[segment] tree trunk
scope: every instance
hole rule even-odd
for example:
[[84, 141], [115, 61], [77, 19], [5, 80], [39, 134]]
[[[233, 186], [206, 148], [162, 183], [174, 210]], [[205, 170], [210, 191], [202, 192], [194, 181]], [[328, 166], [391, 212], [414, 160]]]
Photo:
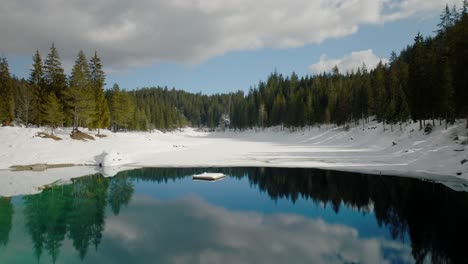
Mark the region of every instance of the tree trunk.
[[445, 128], [446, 130], [448, 126], [448, 114], [446, 114]]
[[421, 119], [419, 120], [420, 130], [422, 130], [422, 120]]

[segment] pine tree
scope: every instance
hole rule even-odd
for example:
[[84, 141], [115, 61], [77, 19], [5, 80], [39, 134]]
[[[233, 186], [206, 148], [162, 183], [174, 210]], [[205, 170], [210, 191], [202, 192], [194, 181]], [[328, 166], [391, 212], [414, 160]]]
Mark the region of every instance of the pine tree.
[[461, 11], [461, 15], [460, 13], [461, 18], [468, 14], [468, 0], [464, 0], [462, 6]]
[[379, 121], [385, 121], [385, 110], [389, 103], [387, 96], [385, 85], [385, 67], [381, 61], [373, 71], [372, 86], [374, 98], [373, 107], [373, 113]]
[[271, 124], [274, 125], [284, 124], [286, 111], [286, 102], [284, 97], [281, 93], [276, 96], [276, 97], [273, 103], [273, 105], [270, 117], [271, 117]]
[[14, 111], [15, 107], [14, 102], [14, 98], [11, 77], [9, 71], [8, 63], [5, 57], [0, 57], [0, 122], [9, 123], [13, 121], [14, 117]]
[[409, 75], [408, 82], [409, 96], [411, 99], [409, 100], [412, 118], [420, 121], [420, 129], [422, 129], [422, 121], [425, 117], [425, 113], [424, 113], [426, 97], [423, 89], [429, 86], [426, 86], [425, 59], [425, 52], [422, 35], [419, 32], [415, 38], [415, 42], [412, 48], [410, 64], [409, 65]]
[[31, 70], [29, 80], [30, 84], [41, 86], [44, 84], [44, 67], [42, 63], [42, 60], [38, 49], [35, 53], [33, 56], [33, 67]]
[[106, 100], [104, 95], [105, 75], [104, 71], [102, 69], [102, 65], [100, 59], [97, 55], [96, 51], [94, 55], [90, 61], [89, 66], [90, 70], [92, 87], [94, 92], [95, 98], [95, 108], [92, 115], [91, 128], [98, 128], [98, 136], [100, 133], [100, 129], [110, 126], [110, 117], [109, 108]]
[[454, 92], [452, 80], [452, 75], [450, 67], [447, 58], [444, 58], [442, 64], [442, 76], [440, 92], [441, 93], [440, 98], [440, 107], [441, 105], [440, 113], [444, 114], [446, 122], [445, 123], [445, 127], [447, 130], [447, 125], [450, 119], [452, 119], [454, 114], [454, 100], [453, 96]]
[[41, 111], [40, 110], [42, 106], [47, 98], [47, 94], [44, 77], [44, 68], [40, 54], [38, 49], [35, 53], [33, 56], [33, 67], [30, 73], [29, 82], [33, 91], [33, 96], [32, 109], [34, 110], [34, 114], [33, 119], [36, 124], [41, 125], [42, 121]]
[[63, 121], [64, 115], [61, 104], [55, 95], [55, 93], [51, 92], [48, 96], [42, 108], [44, 122], [48, 124], [50, 126], [51, 130], [51, 134], [53, 135], [54, 129], [58, 127]]
[[[118, 84], [114, 84], [111, 94], [110, 105], [110, 109], [112, 126], [114, 131], [116, 131], [120, 128], [129, 128], [132, 119], [134, 115], [135, 108], [134, 103], [131, 96], [127, 93], [121, 91]], [[161, 117], [163, 120], [164, 116], [162, 113]]]
[[57, 97], [62, 104], [64, 104], [64, 92], [67, 87], [67, 83], [66, 76], [62, 67], [59, 55], [57, 50], [53, 42], [50, 49], [50, 52], [47, 57], [44, 63], [44, 77], [45, 83], [47, 87], [47, 92], [54, 92]]
[[447, 3], [446, 5], [440, 16], [440, 21], [438, 25], [437, 25], [439, 28], [439, 30], [437, 30], [438, 33], [442, 33], [446, 31], [449, 27], [453, 25], [452, 15], [449, 7]]
[[95, 98], [91, 81], [91, 76], [86, 57], [83, 51], [80, 50], [69, 80], [70, 85], [66, 92], [67, 104], [73, 115], [73, 130], [75, 131], [80, 124], [85, 125], [89, 125], [92, 113], [95, 107]]

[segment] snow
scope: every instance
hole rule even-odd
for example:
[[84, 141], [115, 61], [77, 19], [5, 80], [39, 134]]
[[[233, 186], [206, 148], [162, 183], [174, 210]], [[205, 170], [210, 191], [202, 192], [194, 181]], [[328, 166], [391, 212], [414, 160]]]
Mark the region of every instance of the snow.
[[[245, 166], [321, 168], [379, 174], [407, 176], [442, 181], [458, 190], [468, 190], [468, 162], [461, 164], [462, 159], [468, 159], [468, 151], [466, 143], [467, 132], [462, 121], [458, 121], [447, 129], [443, 126], [435, 126], [431, 134], [425, 135], [417, 123], [406, 124], [401, 131], [399, 126], [394, 126], [392, 132], [387, 124], [385, 132], [381, 123], [372, 122], [364, 125], [351, 126], [348, 130], [330, 125], [326, 126], [305, 128], [292, 131], [276, 127], [243, 131], [203, 132], [191, 128], [165, 133], [159, 131], [151, 132], [125, 132], [113, 133], [106, 130], [100, 130], [106, 137], [85, 141], [72, 140], [69, 136], [71, 129], [57, 129], [55, 134], [64, 140], [58, 141], [36, 137], [37, 132], [50, 132], [45, 128], [0, 127], [0, 197], [39, 192], [39, 187], [56, 182], [66, 182], [72, 178], [99, 172], [107, 176], [112, 176], [122, 170], [138, 167], [212, 167]], [[50, 169], [44, 172], [12, 172], [8, 168], [13, 165], [26, 165], [38, 163], [57, 164], [69, 163], [84, 165], [70, 168]], [[95, 131], [90, 132], [85, 129], [81, 130], [95, 136]]]
[[208, 180], [212, 181], [221, 179], [222, 178], [226, 176], [222, 173], [211, 173], [203, 172], [205, 173], [193, 175], [192, 178], [195, 180]]

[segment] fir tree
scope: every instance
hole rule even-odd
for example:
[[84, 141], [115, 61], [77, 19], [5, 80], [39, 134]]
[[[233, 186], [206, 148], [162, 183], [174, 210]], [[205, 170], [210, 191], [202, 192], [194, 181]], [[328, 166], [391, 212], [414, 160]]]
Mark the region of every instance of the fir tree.
[[45, 83], [47, 87], [47, 92], [54, 92], [57, 97], [63, 105], [64, 101], [64, 92], [67, 87], [67, 83], [66, 76], [62, 67], [59, 55], [57, 50], [53, 42], [50, 48], [50, 52], [47, 57], [44, 63], [44, 77]]
[[0, 122], [9, 123], [13, 121], [14, 117], [14, 111], [15, 107], [14, 102], [14, 97], [12, 84], [8, 63], [5, 57], [0, 57]]
[[30, 71], [29, 82], [34, 85], [40, 86], [44, 85], [44, 67], [42, 63], [42, 60], [38, 49], [35, 53], [33, 56], [33, 67]]
[[461, 12], [460, 17], [463, 18], [463, 16], [467, 15], [468, 11], [468, 0], [464, 0], [461, 8]]
[[114, 84], [111, 94], [110, 104], [111, 114], [111, 120], [114, 132], [121, 128], [128, 128], [134, 115], [135, 107], [133, 101], [131, 97], [128, 93], [122, 92], [117, 84]]
[[80, 124], [87, 125], [90, 123], [91, 115], [95, 107], [93, 90], [91, 80], [91, 76], [86, 57], [83, 51], [80, 50], [69, 80], [70, 85], [66, 92], [67, 104], [73, 115], [73, 127], [75, 132]]
[[37, 125], [41, 125], [42, 121], [41, 111], [40, 110], [42, 106], [47, 98], [47, 94], [44, 77], [44, 68], [40, 54], [38, 49], [33, 56], [33, 63], [29, 78], [29, 82], [33, 91], [33, 98], [32, 107], [34, 110], [34, 116], [33, 118]]
[[409, 66], [409, 73], [408, 86], [410, 90], [410, 108], [412, 111], [411, 115], [413, 119], [420, 121], [420, 129], [422, 129], [422, 119], [424, 119], [425, 98], [424, 88], [429, 86], [426, 86], [426, 74], [425, 69], [426, 65], [425, 60], [425, 52], [422, 35], [419, 32], [415, 38], [415, 42], [412, 48], [411, 58]]
[[100, 129], [110, 126], [110, 117], [109, 108], [106, 100], [104, 95], [105, 75], [104, 71], [102, 69], [102, 65], [100, 59], [97, 55], [96, 51], [89, 64], [91, 77], [92, 88], [94, 92], [95, 98], [95, 108], [92, 115], [91, 128], [98, 128], [98, 136], [100, 133]]
[[53, 136], [54, 129], [58, 127], [63, 121], [64, 117], [64, 115], [61, 104], [55, 95], [56, 94], [51, 92], [48, 96], [42, 109], [44, 122], [49, 125], [51, 129], [51, 133]]
[[286, 102], [284, 97], [281, 93], [276, 96], [276, 97], [273, 103], [273, 105], [271, 113], [271, 124], [273, 125], [284, 124], [284, 119], [286, 112]]
[[447, 130], [447, 125], [450, 119], [452, 119], [454, 114], [454, 106], [453, 108], [454, 103], [453, 92], [454, 94], [452, 79], [452, 75], [450, 67], [448, 63], [447, 58], [444, 58], [442, 64], [442, 76], [441, 85], [440, 92], [441, 90], [440, 103], [441, 108], [440, 113], [444, 114], [446, 122], [445, 123], [445, 127]]

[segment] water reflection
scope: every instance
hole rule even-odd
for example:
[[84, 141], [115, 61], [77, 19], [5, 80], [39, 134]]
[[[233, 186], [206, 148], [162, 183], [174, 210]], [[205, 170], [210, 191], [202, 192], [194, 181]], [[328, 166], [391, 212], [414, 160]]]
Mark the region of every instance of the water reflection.
[[[11, 236], [14, 221], [13, 216], [16, 208], [15, 217], [24, 218], [24, 230], [32, 244], [33, 257], [39, 262], [45, 259], [44, 252], [52, 262], [78, 263], [84, 260], [88, 263], [110, 262], [115, 263], [144, 262], [220, 263], [280, 262], [309, 263], [421, 263], [425, 262], [442, 263], [468, 263], [463, 238], [468, 235], [468, 194], [451, 190], [440, 184], [411, 179], [305, 169], [251, 168], [230, 168], [218, 170], [240, 180], [247, 180], [250, 186], [266, 194], [274, 201], [290, 200], [292, 208], [298, 199], [311, 201], [313, 205], [321, 205], [324, 211], [331, 210], [339, 216], [343, 207], [354, 208], [356, 214], [372, 213], [380, 227], [390, 230], [391, 238], [373, 237], [363, 238], [356, 229], [349, 225], [337, 223], [333, 224], [296, 213], [273, 212], [268, 214], [257, 211], [229, 210], [220, 205], [214, 205], [195, 195], [167, 201], [136, 194], [135, 185], [143, 183], [150, 185], [183, 181], [186, 176], [202, 172], [207, 169], [148, 169], [120, 172], [116, 177], [107, 178], [97, 175], [75, 179], [73, 184], [54, 187], [35, 195], [25, 196], [16, 204], [9, 198], [0, 198], [0, 262], [8, 263], [1, 253], [11, 241], [24, 239], [19, 235]], [[255, 204], [255, 200], [247, 202]]]
[[14, 212], [13, 207], [11, 203], [11, 199], [6, 197], [2, 197], [4, 198], [0, 198], [0, 247], [5, 246], [8, 244], [9, 236], [12, 225], [12, 217]]

